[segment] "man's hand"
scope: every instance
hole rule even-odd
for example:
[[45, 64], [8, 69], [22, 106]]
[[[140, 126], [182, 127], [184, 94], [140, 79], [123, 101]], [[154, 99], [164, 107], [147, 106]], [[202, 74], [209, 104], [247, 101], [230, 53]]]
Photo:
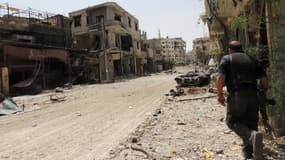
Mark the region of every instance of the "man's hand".
[[219, 75], [216, 82], [217, 90], [218, 99], [217, 99], [220, 104], [224, 106], [225, 106], [225, 101], [226, 101], [224, 96], [223, 93], [223, 88], [225, 80], [225, 76], [223, 74], [219, 74]]
[[218, 99], [217, 99], [220, 104], [224, 106], [225, 106], [225, 101], [226, 101], [224, 96], [222, 95], [218, 95]]

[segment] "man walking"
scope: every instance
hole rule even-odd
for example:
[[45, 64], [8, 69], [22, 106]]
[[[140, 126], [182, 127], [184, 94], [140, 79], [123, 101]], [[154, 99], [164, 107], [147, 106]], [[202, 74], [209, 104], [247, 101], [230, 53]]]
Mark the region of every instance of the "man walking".
[[265, 91], [268, 87], [268, 80], [265, 71], [261, 68], [256, 60], [252, 57], [248, 55], [243, 52], [242, 47], [239, 41], [232, 41], [229, 45], [229, 55], [226, 55], [222, 58], [219, 69], [219, 75], [216, 83], [217, 87], [218, 102], [224, 106], [226, 105], [226, 101], [223, 92], [223, 86], [226, 85], [229, 95], [227, 98], [227, 111], [226, 120], [227, 126], [237, 134], [243, 141], [243, 154], [246, 160], [247, 159], [253, 158], [257, 160], [262, 159], [262, 153], [263, 145], [262, 143], [263, 137], [261, 133], [257, 132], [258, 124], [258, 115], [259, 107], [258, 109], [257, 86], [257, 80], [260, 79], [261, 85]]

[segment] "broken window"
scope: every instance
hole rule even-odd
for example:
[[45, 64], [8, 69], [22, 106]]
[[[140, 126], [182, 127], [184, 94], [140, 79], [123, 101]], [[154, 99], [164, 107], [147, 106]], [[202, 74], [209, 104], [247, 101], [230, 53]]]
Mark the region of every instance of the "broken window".
[[140, 49], [140, 44], [138, 40], [137, 43], [137, 49]]
[[131, 19], [132, 18], [128, 17], [128, 22], [130, 29], [132, 26], [132, 24]]
[[92, 49], [97, 50], [101, 48], [101, 40], [100, 36], [96, 35], [95, 35], [93, 39], [92, 48]]
[[121, 36], [121, 49], [125, 51], [130, 51], [130, 48], [133, 47], [132, 41], [132, 37], [129, 35], [125, 36]]
[[100, 16], [96, 16], [96, 23], [103, 23], [104, 21], [104, 15], [98, 15]]
[[78, 27], [81, 26], [81, 15], [77, 15], [79, 16], [75, 16], [73, 19], [74, 21], [74, 27]]
[[89, 16], [86, 16], [86, 24], [89, 25]]
[[121, 15], [117, 14], [115, 14], [114, 19], [114, 20], [122, 22], [121, 21]]
[[135, 23], [135, 30], [138, 31], [138, 23]]
[[146, 51], [148, 50], [146, 49], [150, 47], [146, 44], [142, 44], [141, 49], [141, 50]]

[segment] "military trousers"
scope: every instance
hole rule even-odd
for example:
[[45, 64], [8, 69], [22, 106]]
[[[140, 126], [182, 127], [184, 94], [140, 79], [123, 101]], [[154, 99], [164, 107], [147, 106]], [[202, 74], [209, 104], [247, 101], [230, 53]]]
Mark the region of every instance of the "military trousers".
[[250, 158], [252, 154], [253, 150], [252, 143], [250, 140], [250, 137], [253, 130], [257, 131], [258, 125], [258, 106], [257, 91], [253, 89], [247, 89], [249, 90], [244, 90], [232, 92], [231, 91], [227, 99], [227, 111], [226, 120], [227, 126], [237, 134], [243, 141], [243, 153], [246, 158]]

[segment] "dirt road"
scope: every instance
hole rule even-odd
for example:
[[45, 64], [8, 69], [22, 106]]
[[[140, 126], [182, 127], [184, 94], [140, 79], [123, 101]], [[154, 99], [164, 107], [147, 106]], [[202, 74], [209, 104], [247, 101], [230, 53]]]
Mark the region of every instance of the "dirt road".
[[22, 113], [10, 116], [0, 117], [0, 159], [9, 160], [72, 160], [80, 160], [101, 159], [108, 155], [110, 149], [117, 145], [133, 131], [138, 125], [144, 121], [149, 114], [148, 113], [154, 111], [161, 103], [164, 98], [163, 95], [175, 86], [174, 75], [161, 73], [161, 74], [110, 84], [83, 86], [75, 86], [72, 90], [61, 93], [57, 96], [66, 96], [65, 101], [58, 103], [50, 103], [49, 98], [52, 93], [29, 97], [20, 97], [16, 98], [17, 102], [26, 106], [26, 113]]

